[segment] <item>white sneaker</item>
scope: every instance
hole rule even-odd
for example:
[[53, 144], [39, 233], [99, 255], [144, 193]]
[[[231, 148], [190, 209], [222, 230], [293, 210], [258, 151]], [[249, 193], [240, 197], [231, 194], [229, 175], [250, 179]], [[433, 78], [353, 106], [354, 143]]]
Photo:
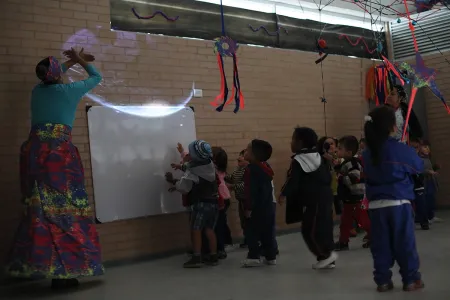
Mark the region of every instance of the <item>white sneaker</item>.
[[265, 264], [269, 265], [270, 266], [275, 266], [277, 263], [276, 259], [272, 260], [268, 260], [264, 259]]
[[338, 255], [337, 253], [333, 251], [330, 256], [326, 259], [318, 262], [312, 266], [314, 270], [315, 269], [333, 269], [335, 266], [334, 262], [338, 259]]
[[259, 267], [262, 265], [261, 260], [259, 259], [244, 259], [246, 260], [242, 261], [242, 267], [246, 268]]
[[429, 220], [430, 223], [442, 223], [443, 221], [443, 219], [436, 217], [432, 218], [434, 219]]

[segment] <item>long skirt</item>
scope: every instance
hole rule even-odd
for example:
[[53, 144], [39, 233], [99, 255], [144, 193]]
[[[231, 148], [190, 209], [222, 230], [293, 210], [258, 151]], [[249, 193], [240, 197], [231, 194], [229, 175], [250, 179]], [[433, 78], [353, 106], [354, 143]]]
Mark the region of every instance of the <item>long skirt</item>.
[[99, 238], [95, 225], [84, 182], [84, 172], [78, 150], [72, 143], [71, 130], [69, 126], [58, 124], [44, 124], [33, 126], [28, 139], [21, 147], [20, 154], [20, 170], [22, 198], [24, 206], [24, 214], [18, 229], [6, 268], [6, 274], [12, 277], [39, 279], [48, 278], [55, 279], [65, 279], [101, 275], [105, 272], [101, 259], [101, 251], [99, 243]]

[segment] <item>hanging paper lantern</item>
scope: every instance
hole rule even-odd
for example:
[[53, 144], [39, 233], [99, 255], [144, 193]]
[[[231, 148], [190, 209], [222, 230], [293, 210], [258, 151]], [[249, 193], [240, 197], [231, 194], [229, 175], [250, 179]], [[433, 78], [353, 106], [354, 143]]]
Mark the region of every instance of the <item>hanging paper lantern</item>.
[[220, 37], [215, 39], [214, 51], [222, 56], [234, 57], [232, 56], [236, 54], [236, 53], [239, 47], [239, 45], [229, 37], [225, 36]]

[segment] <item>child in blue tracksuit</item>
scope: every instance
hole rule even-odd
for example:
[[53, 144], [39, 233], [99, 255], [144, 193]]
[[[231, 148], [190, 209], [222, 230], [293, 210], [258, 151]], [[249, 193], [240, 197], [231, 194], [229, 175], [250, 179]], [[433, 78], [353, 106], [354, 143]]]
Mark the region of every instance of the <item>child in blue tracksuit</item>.
[[378, 286], [377, 291], [382, 292], [393, 290], [392, 273], [391, 269], [396, 261], [400, 268], [400, 273], [402, 277], [404, 291], [413, 291], [424, 287], [419, 270], [419, 257], [416, 249], [414, 215], [411, 203], [415, 197], [413, 176], [422, 173], [424, 168], [423, 162], [414, 149], [395, 140], [392, 136], [395, 132], [395, 112], [387, 106], [374, 109], [366, 118], [364, 129], [367, 148], [362, 154], [365, 167], [366, 195], [369, 202], [369, 212], [371, 223], [371, 250], [374, 262], [374, 280]]

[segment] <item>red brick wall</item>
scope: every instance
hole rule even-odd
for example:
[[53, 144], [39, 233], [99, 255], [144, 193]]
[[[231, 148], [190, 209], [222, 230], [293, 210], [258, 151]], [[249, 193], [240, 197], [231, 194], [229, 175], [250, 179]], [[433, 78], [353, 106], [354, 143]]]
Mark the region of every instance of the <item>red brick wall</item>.
[[[450, 116], [446, 111], [439, 99], [427, 89], [426, 94], [427, 119], [429, 132], [429, 136], [432, 147], [432, 154], [433, 158], [441, 167], [439, 179], [440, 186], [440, 190], [438, 194], [438, 205], [450, 207], [450, 199], [448, 196], [450, 192], [450, 160], [447, 159], [450, 157]], [[442, 53], [445, 55], [437, 54], [424, 56], [425, 64], [431, 68], [436, 69], [437, 73], [436, 82], [438, 87], [448, 101], [450, 101], [450, 65], [445, 59], [450, 60], [450, 51]]]
[[[0, 192], [0, 262], [6, 256], [21, 214], [18, 174], [18, 152], [20, 144], [26, 139], [29, 128], [29, 101], [31, 88], [38, 82], [34, 74], [35, 64], [45, 56], [53, 55], [60, 57], [65, 46], [84, 47], [87, 52], [92, 52], [109, 88], [98, 88], [96, 92], [115, 103], [136, 105], [153, 99], [177, 103], [188, 95], [193, 81], [203, 91], [204, 99], [194, 99], [198, 137], [225, 148], [233, 165], [238, 152], [246, 146], [250, 139], [257, 137], [269, 140], [275, 148], [271, 163], [276, 174], [275, 183], [278, 190], [281, 186], [290, 160], [289, 144], [293, 128], [298, 124], [311, 126], [324, 135], [324, 116], [321, 101], [322, 91], [320, 67], [314, 64], [317, 54], [305, 52], [242, 46], [238, 53], [242, 89], [245, 95], [246, 109], [234, 115], [231, 107], [218, 114], [208, 103], [219, 93], [220, 79], [211, 42], [207, 41], [109, 31], [109, 0], [77, 0], [73, 1], [33, 0], [3, 0], [0, 5], [1, 14], [0, 23]], [[187, 244], [186, 218], [181, 215], [167, 215], [99, 225], [105, 260], [109, 261], [158, 253], [182, 247]], [[327, 99], [327, 126], [329, 135], [353, 134], [360, 138], [363, 116], [367, 108], [363, 91], [366, 69], [372, 65], [372, 61], [330, 55], [324, 62], [325, 95]], [[80, 104], [73, 131], [75, 144], [80, 150], [86, 170], [86, 180], [89, 194], [93, 202], [93, 192], [85, 109], [86, 100]], [[235, 205], [231, 213], [230, 222], [235, 234], [240, 235]], [[284, 228], [283, 213], [279, 210], [279, 227]], [[226, 60], [229, 75], [230, 61]], [[72, 44], [64, 43], [71, 38]]]

